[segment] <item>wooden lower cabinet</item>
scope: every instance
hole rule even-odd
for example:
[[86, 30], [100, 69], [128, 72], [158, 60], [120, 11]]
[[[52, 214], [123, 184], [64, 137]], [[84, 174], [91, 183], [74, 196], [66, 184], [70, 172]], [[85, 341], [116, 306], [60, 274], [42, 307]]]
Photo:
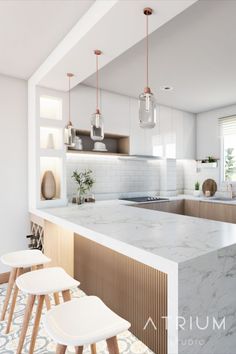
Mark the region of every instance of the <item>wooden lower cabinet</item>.
[[227, 204], [220, 203], [204, 202], [200, 202], [199, 215], [200, 218], [202, 218], [219, 221], [232, 223], [236, 223], [236, 206]]
[[[143, 264], [79, 235], [75, 235], [75, 278], [81, 282], [80, 288], [88, 295], [95, 295], [101, 298], [111, 309], [131, 323], [131, 332], [150, 348], [154, 353], [167, 354], [167, 333], [163, 316], [167, 316], [167, 286], [168, 276], [164, 273]], [[152, 326], [151, 319], [156, 327]]]
[[184, 214], [184, 200], [176, 200], [172, 201], [156, 202], [145, 203], [141, 203], [134, 206], [137, 207], [154, 210], [159, 211], [167, 212], [172, 213], [180, 214]]
[[44, 254], [53, 260], [49, 264], [49, 266], [59, 266], [63, 268], [69, 275], [74, 276], [74, 233], [63, 228], [57, 225], [47, 221], [45, 221], [44, 226]]
[[236, 223], [236, 205], [233, 205], [221, 203], [217, 203], [204, 201], [192, 200], [184, 199], [186, 200], [177, 200], [164, 202], [160, 202], [142, 203], [134, 206], [137, 207], [171, 213], [173, 213], [190, 216], [219, 221], [232, 223]]
[[196, 217], [199, 217], [200, 207], [200, 203], [199, 201], [189, 200], [184, 200], [184, 215]]

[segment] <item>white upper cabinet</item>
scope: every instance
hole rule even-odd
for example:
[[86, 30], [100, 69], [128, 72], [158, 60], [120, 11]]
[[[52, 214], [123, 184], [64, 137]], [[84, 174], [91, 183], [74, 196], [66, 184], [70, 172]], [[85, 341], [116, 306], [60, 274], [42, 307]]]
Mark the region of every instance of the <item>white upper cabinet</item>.
[[82, 85], [79, 85], [74, 88], [71, 92], [71, 118], [72, 122], [77, 129], [89, 131], [90, 129], [90, 121], [92, 113], [94, 113], [96, 108], [96, 100], [95, 91], [93, 88]]
[[[139, 111], [138, 100], [106, 91], [101, 91], [100, 109], [104, 119], [104, 127], [105, 133], [127, 136], [130, 136], [130, 155], [156, 156], [164, 158], [191, 159], [195, 159], [195, 115], [168, 107], [159, 105], [157, 107], [157, 125], [152, 129], [142, 129], [139, 125]], [[91, 115], [95, 112], [96, 104], [96, 93], [94, 88], [88, 87], [80, 84], [71, 91], [71, 118], [74, 125], [77, 129], [89, 131]]]
[[151, 129], [143, 129], [139, 127], [138, 112], [138, 100], [132, 99], [130, 101], [130, 118], [131, 122], [130, 133], [130, 153], [136, 155], [142, 155], [157, 156], [163, 158], [191, 159], [195, 159], [195, 115], [193, 114], [174, 109], [164, 106], [157, 106], [157, 124], [155, 128]]
[[140, 128], [139, 123], [139, 111], [138, 100], [130, 98], [130, 155], [134, 155], [155, 156], [156, 154], [155, 148], [157, 144], [158, 140], [158, 133], [156, 127], [152, 129], [146, 129]]
[[[112, 134], [129, 136], [130, 130], [130, 109], [129, 98], [121, 95], [115, 94], [105, 91], [101, 91], [100, 103], [100, 107], [102, 115], [104, 119], [104, 129], [105, 133], [110, 133]], [[72, 121], [76, 128], [80, 130], [90, 130], [90, 121], [92, 113], [94, 113], [96, 109], [96, 92], [94, 88], [88, 87], [83, 85], [79, 85], [71, 91], [71, 115]]]
[[110, 133], [118, 135], [122, 135], [129, 136], [130, 132], [130, 101], [129, 97], [112, 93], [107, 91], [101, 91], [101, 112], [104, 119], [104, 127], [105, 133]]
[[182, 158], [185, 159], [196, 159], [196, 118], [195, 114], [190, 113], [186, 112], [183, 112], [183, 137], [184, 145]]

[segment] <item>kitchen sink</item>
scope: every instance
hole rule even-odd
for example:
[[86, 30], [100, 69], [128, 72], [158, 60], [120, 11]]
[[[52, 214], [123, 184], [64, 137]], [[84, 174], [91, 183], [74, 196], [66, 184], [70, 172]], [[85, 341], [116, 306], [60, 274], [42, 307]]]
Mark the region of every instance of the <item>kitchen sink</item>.
[[208, 200], [223, 201], [236, 202], [236, 197], [231, 198], [223, 197], [212, 197], [207, 199], [210, 199]]

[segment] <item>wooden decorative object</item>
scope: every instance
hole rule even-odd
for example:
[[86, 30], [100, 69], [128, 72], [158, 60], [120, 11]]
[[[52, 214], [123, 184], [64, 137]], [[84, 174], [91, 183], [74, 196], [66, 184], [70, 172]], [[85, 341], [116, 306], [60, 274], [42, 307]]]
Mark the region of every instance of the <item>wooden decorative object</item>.
[[42, 196], [47, 200], [50, 200], [54, 198], [56, 194], [56, 183], [55, 178], [52, 171], [51, 172], [50, 170], [45, 172], [42, 180], [41, 189]]
[[217, 190], [217, 186], [216, 182], [212, 179], [209, 179], [205, 180], [202, 186], [202, 190], [205, 196], [206, 192], [207, 191], [211, 192], [210, 193], [210, 196], [214, 196], [214, 194], [215, 194]]

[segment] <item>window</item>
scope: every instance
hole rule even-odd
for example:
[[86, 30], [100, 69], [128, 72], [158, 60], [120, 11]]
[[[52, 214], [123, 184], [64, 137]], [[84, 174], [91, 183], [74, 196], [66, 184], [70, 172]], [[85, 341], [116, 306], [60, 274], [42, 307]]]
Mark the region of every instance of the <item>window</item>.
[[219, 119], [220, 130], [221, 132], [221, 151], [222, 171], [222, 179], [225, 181], [236, 181], [236, 116], [227, 117]]

